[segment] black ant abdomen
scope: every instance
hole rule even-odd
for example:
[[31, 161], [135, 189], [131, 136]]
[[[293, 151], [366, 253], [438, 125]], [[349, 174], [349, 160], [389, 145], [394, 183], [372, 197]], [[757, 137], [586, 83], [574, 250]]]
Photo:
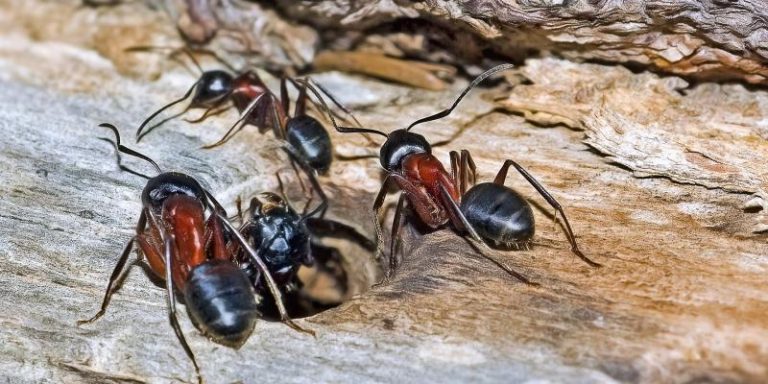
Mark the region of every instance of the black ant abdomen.
[[527, 201], [515, 191], [505, 186], [493, 183], [480, 183], [468, 190], [462, 197], [460, 208], [467, 220], [481, 237], [495, 247], [506, 248], [522, 245], [533, 237], [535, 230], [534, 216], [531, 208]]
[[206, 194], [204, 190], [197, 180], [190, 176], [179, 172], [164, 172], [148, 180], [146, 185], [142, 192], [141, 198], [144, 206], [152, 207], [153, 211], [159, 213], [165, 200], [170, 196], [175, 195], [186, 195], [197, 199], [200, 201], [206, 201]]
[[230, 261], [212, 260], [197, 266], [190, 271], [184, 295], [188, 311], [192, 318], [203, 334], [217, 342], [231, 347], [238, 348], [247, 340], [261, 314], [259, 312], [251, 283], [242, 270]]
[[332, 160], [332, 146], [330, 137], [326, 129], [321, 125], [319, 121], [312, 117], [307, 115], [300, 115], [289, 119], [286, 125], [286, 140], [298, 153], [303, 160], [313, 169], [321, 173], [325, 173], [330, 167]]

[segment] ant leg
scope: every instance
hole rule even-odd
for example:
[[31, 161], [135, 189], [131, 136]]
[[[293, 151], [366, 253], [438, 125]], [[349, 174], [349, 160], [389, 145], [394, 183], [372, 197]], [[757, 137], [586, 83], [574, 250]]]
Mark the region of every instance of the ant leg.
[[470, 172], [467, 172], [469, 185], [474, 186], [477, 180], [477, 168], [471, 154], [468, 150], [461, 150], [462, 162], [463, 163], [462, 167], [463, 167]]
[[[170, 119], [166, 119], [155, 125], [151, 127], [149, 131], [142, 133], [147, 124], [157, 116], [164, 111], [173, 106], [180, 103], [189, 98], [192, 93], [196, 88], [199, 84], [199, 80], [196, 81], [182, 97], [162, 107], [153, 113], [147, 118], [143, 121], [139, 127], [136, 132], [136, 141], [138, 142], [142, 139], [144, 135], [148, 134], [151, 130], [164, 123]], [[187, 111], [190, 107], [188, 106], [184, 111], [179, 114], [172, 117], [173, 118]]]
[[198, 53], [210, 56], [224, 66], [231, 72], [235, 73], [239, 72], [234, 66], [219, 55], [214, 51], [208, 49], [200, 48], [194, 48], [184, 47], [184, 49], [190, 57], [192, 52]]
[[301, 212], [302, 217], [309, 217], [308, 212], [309, 212], [309, 208], [314, 198], [314, 195], [310, 195], [302, 210], [302, 214]]
[[506, 160], [495, 178], [494, 183], [503, 185], [506, 178], [508, 169], [510, 165], [514, 166], [517, 170], [537, 191], [561, 216], [563, 220], [566, 236], [571, 246], [571, 251], [589, 265], [593, 267], [601, 267], [602, 265], [591, 260], [581, 252], [578, 246], [570, 224], [562, 207], [550, 193], [529, 173], [521, 166], [513, 160]]
[[189, 123], [196, 124], [204, 121], [209, 117], [218, 115], [225, 112], [231, 108], [231, 105], [225, 105], [219, 104], [213, 106], [209, 108], [199, 117], [195, 119], [184, 119], [184, 121]]
[[235, 237], [240, 245], [255, 263], [262, 273], [265, 278], [268, 287], [273, 297], [282, 321], [287, 325], [297, 331], [310, 334], [315, 336], [315, 332], [311, 330], [303, 328], [294, 322], [290, 318], [284, 305], [282, 295], [267, 266], [261, 257], [250, 245], [240, 232], [221, 214], [217, 214], [219, 218]]
[[203, 191], [205, 192], [207, 199], [207, 208], [211, 208], [213, 211], [222, 216], [226, 216], [226, 212], [222, 205], [221, 205], [209, 191], [205, 190]]
[[247, 122], [247, 119], [256, 107], [260, 105], [262, 98], [265, 94], [261, 94], [253, 100], [250, 103], [243, 111], [238, 119], [228, 130], [220, 140], [215, 143], [203, 146], [202, 149], [209, 149], [214, 148], [221, 145], [225, 143], [229, 140], [243, 128]]
[[173, 281], [172, 264], [173, 257], [172, 253], [173, 245], [171, 236], [165, 235], [164, 246], [165, 271], [166, 291], [166, 302], [169, 312], [169, 318], [175, 333], [187, 355], [192, 360], [199, 383], [202, 383], [202, 377], [194, 354], [187, 342], [179, 324], [176, 311], [176, 304]]
[[392, 228], [390, 235], [391, 236], [390, 243], [390, 248], [389, 269], [386, 274], [387, 278], [391, 278], [394, 274], [398, 265], [398, 258], [397, 249], [400, 242], [400, 232], [402, 228], [401, 221], [401, 215], [404, 208], [405, 195], [401, 193], [396, 208]]
[[301, 83], [306, 85], [310, 91], [318, 97], [323, 110], [327, 114], [331, 121], [336, 131], [343, 133], [370, 133], [380, 135], [388, 138], [387, 134], [381, 131], [373, 129], [358, 127], [349, 127], [339, 126], [332, 112], [324, 100], [314, 88], [310, 83], [308, 86], [306, 81], [298, 80]]
[[199, 72], [201, 75], [204, 71], [199, 62], [190, 51], [187, 47], [182, 47], [174, 49], [168, 56], [175, 60], [182, 61], [175, 58], [177, 54], [183, 53], [187, 56]]
[[307, 87], [306, 83], [302, 83], [302, 85], [299, 89], [299, 95], [297, 96], [295, 109], [294, 112], [294, 116], [302, 116], [306, 114], [306, 103], [309, 98], [307, 91]]
[[320, 204], [306, 216], [313, 216], [319, 213], [319, 217], [322, 218], [325, 214], [328, 204], [328, 199], [318, 181], [312, 168], [303, 161], [291, 146], [287, 144], [282, 146], [283, 150], [288, 154], [292, 161], [296, 162], [302, 168], [309, 179], [311, 185], [321, 200]]
[[377, 244], [376, 251], [374, 256], [378, 259], [379, 255], [383, 252], [384, 247], [383, 240], [383, 232], [381, 227], [380, 216], [380, 210], [383, 205], [385, 197], [388, 193], [388, 186], [390, 178], [390, 175], [387, 175], [374, 201], [372, 210], [373, 212]]
[[236, 215], [228, 217], [229, 221], [230, 220], [238, 219], [242, 224], [243, 220], [242, 201], [242, 197], [238, 194], [235, 202], [237, 213]]
[[519, 273], [513, 270], [487, 254], [482, 250], [490, 250], [490, 249], [469, 222], [443, 185], [438, 185], [444, 201], [446, 201], [449, 209], [450, 215], [452, 221], [458, 219], [461, 225], [470, 235], [464, 237], [470, 244], [481, 256], [490, 261], [513, 277], [528, 285], [538, 286], [539, 284], [531, 281]]
[[[300, 88], [297, 82], [301, 84], [312, 92], [317, 100], [313, 100], [310, 98], [309, 100], [315, 107], [325, 111], [328, 115], [334, 126], [337, 130], [342, 129], [355, 129], [351, 128], [338, 127], [335, 121], [334, 117], [344, 120], [348, 122], [350, 118], [358, 127], [362, 127], [362, 125], [350, 110], [340, 102], [327, 90], [320, 84], [308, 77], [305, 79], [290, 79], [291, 83], [298, 89]], [[323, 95], [328, 98], [349, 117], [345, 118], [335, 111], [330, 109], [325, 102]], [[367, 133], [373, 133], [373, 130], [368, 130], [366, 131], [359, 131], [370, 144], [376, 144]], [[374, 133], [383, 134], [377, 131]]]
[[[287, 205], [290, 210], [296, 211], [292, 205], [285, 190], [283, 181], [278, 170], [277, 172], [276, 170], [275, 175], [277, 179], [280, 192], [281, 196], [283, 200]], [[304, 207], [304, 213], [306, 213], [307, 208], [312, 199], [312, 196], [310, 196], [309, 200]], [[298, 170], [294, 170], [297, 172], [298, 176]]]
[[[321, 93], [326, 97], [331, 100], [332, 103], [350, 117], [357, 126], [361, 126], [361, 123], [358, 121], [349, 108], [344, 105], [339, 101], [326, 89], [319, 83], [308, 77], [303, 81], [308, 88], [315, 96], [319, 100], [325, 99], [319, 94]], [[334, 114], [338, 117], [341, 118], [338, 114]]]
[[[303, 180], [295, 162], [291, 159], [290, 164], [293, 170], [296, 175], [302, 190], [302, 191], [306, 196], [307, 190], [307, 188]], [[312, 195], [311, 190], [309, 196], [311, 199]]]
[[213, 249], [212, 258], [217, 260], [230, 261], [230, 255], [227, 251], [227, 243], [224, 238], [224, 233], [221, 225], [214, 215], [212, 215], [206, 220], [205, 224], [206, 242], [205, 240], [206, 249]]
[[163, 51], [169, 51], [168, 56], [170, 59], [184, 66], [188, 71], [189, 68], [187, 64], [177, 57], [180, 54], [185, 54], [190, 60], [199, 72], [200, 73], [204, 72], [198, 61], [191, 53], [188, 48], [184, 47], [158, 46], [134, 46], [123, 50], [126, 52], [140, 52]]
[[363, 234], [353, 227], [344, 223], [337, 221], [328, 219], [308, 218], [306, 222], [312, 236], [315, 237], [330, 237], [346, 239], [357, 243], [368, 251], [375, 251], [376, 247], [376, 244]]
[[272, 120], [272, 124], [273, 132], [276, 138], [285, 141], [287, 136], [286, 126], [287, 122], [287, 115], [288, 111], [286, 110], [281, 111], [277, 107], [276, 101], [274, 96], [270, 94], [271, 100]]
[[287, 86], [287, 81], [285, 77], [281, 77], [280, 82], [280, 89], [281, 107], [283, 111], [288, 112], [290, 108], [290, 101]]
[[[450, 163], [451, 173], [454, 183], [459, 182], [460, 176], [459, 171], [460, 173], [459, 164], [460, 164], [459, 155], [456, 151], [450, 151], [449, 155], [450, 157]], [[464, 193], [463, 189], [461, 189], [462, 196]]]
[[[317, 108], [327, 113], [335, 128], [338, 130], [344, 127], [338, 127], [335, 121], [334, 117], [349, 122], [349, 118], [358, 126], [356, 127], [362, 127], [362, 125], [347, 107], [340, 102], [327, 90], [321, 85], [308, 77], [306, 79], [290, 80], [298, 90], [299, 87], [296, 83], [298, 82], [311, 91], [317, 100], [308, 99]], [[325, 102], [323, 95], [328, 98], [349, 117], [345, 118], [335, 111], [330, 109]], [[372, 129], [367, 132], [360, 132], [367, 141], [371, 144], [376, 144], [367, 133], [371, 133]], [[382, 134], [382, 132], [377, 132], [378, 134]]]
[[122, 273], [128, 258], [133, 248], [133, 245], [137, 236], [133, 236], [126, 245], [117, 263], [114, 268], [109, 280], [101, 306], [100, 310], [93, 316], [91, 318], [77, 321], [77, 325], [80, 325], [93, 322], [98, 319], [104, 314], [109, 303], [119, 277]]
[[139, 235], [144, 229], [147, 223], [147, 219], [145, 210], [142, 210], [136, 228], [136, 234], [127, 243], [117, 263], [114, 268], [109, 280], [101, 306], [100, 310], [95, 315], [88, 319], [77, 321], [77, 325], [80, 325], [93, 322], [99, 318], [104, 314], [112, 296], [119, 286], [118, 282], [122, 281], [125, 276], [122, 272], [124, 268], [131, 251], [132, 251], [134, 243]]

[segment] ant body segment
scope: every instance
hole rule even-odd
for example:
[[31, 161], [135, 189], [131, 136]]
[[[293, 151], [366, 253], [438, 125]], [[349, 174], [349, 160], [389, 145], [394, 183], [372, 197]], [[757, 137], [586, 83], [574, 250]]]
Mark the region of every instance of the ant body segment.
[[[193, 123], [203, 122], [207, 117], [219, 114], [231, 108], [232, 104], [239, 110], [244, 109], [252, 100], [270, 92], [255, 72], [251, 71], [238, 72], [228, 63], [222, 59], [215, 53], [210, 51], [197, 49], [197, 51], [211, 56], [227, 68], [225, 69], [204, 70], [188, 48], [171, 48], [171, 58], [179, 53], [183, 53], [189, 58], [200, 73], [200, 76], [182, 97], [171, 102], [155, 111], [141, 123], [136, 133], [137, 143], [153, 129], [185, 113], [191, 109], [206, 109], [199, 118], [187, 121]], [[148, 124], [164, 111], [189, 99], [188, 105], [180, 112], [153, 125], [146, 131]], [[164, 48], [156, 47], [135, 47], [128, 50], [133, 51], [143, 51]], [[271, 121], [264, 118], [253, 123], [261, 127], [266, 126]], [[264, 109], [262, 115], [266, 116], [268, 109]]]
[[[264, 260], [270, 272], [288, 297], [300, 290], [302, 284], [297, 275], [300, 267], [323, 267], [317, 263], [325, 264], [328, 257], [316, 256], [323, 254], [332, 254], [333, 250], [327, 249], [317, 240], [321, 237], [345, 238], [355, 242], [371, 252], [375, 249], [374, 243], [355, 229], [343, 223], [328, 219], [315, 217], [324, 207], [319, 206], [307, 213], [311, 198], [306, 204], [301, 214], [293, 208], [285, 194], [282, 181], [277, 173], [277, 177], [282, 193], [282, 197], [274, 193], [264, 192], [252, 198], [244, 217], [238, 200], [238, 209], [242, 224], [238, 231]], [[260, 272], [248, 260], [247, 256], [240, 252], [241, 266], [246, 272], [254, 286], [256, 292], [263, 292], [266, 288]], [[269, 313], [275, 309], [267, 309]]]
[[[152, 128], [156, 127], [168, 120], [186, 112], [189, 108], [205, 108], [206, 110], [200, 118], [187, 121], [195, 123], [202, 121], [209, 116], [221, 113], [234, 105], [241, 115], [220, 140], [203, 148], [210, 149], [226, 143], [247, 124], [255, 125], [262, 133], [271, 129], [277, 138], [285, 142], [290, 150], [293, 161], [302, 161], [319, 173], [325, 173], [330, 167], [332, 160], [332, 148], [330, 136], [327, 131], [319, 121], [306, 113], [306, 102], [319, 105], [307, 95], [306, 89], [309, 85], [324, 104], [323, 98], [315, 87], [336, 106], [351, 117], [355, 124], [360, 124], [349, 111], [321, 86], [309, 84], [309, 80], [280, 77], [280, 98], [277, 97], [254, 71], [239, 72], [213, 52], [202, 50], [197, 51], [210, 55], [227, 67], [228, 71], [220, 70], [203, 71], [188, 48], [175, 49], [173, 53], [183, 52], [190, 58], [201, 73], [200, 77], [184, 95], [159, 109], [142, 122], [136, 133], [138, 142], [150, 131], [143, 131], [152, 120], [165, 110], [190, 98], [188, 106], [180, 113], [155, 124]], [[290, 101], [287, 86], [288, 81], [299, 91], [293, 116], [290, 116]], [[146, 50], [150, 47], [137, 47], [132, 50]], [[336, 113], [328, 109], [330, 115]]]
[[[198, 364], [180, 328], [176, 313], [176, 292], [183, 296], [190, 316], [199, 330], [215, 342], [238, 349], [248, 338], [261, 315], [256, 304], [262, 299], [257, 296], [248, 277], [240, 266], [240, 260], [246, 259], [260, 271], [267, 286], [259, 295], [268, 290], [273, 295], [282, 321], [296, 330], [313, 334], [293, 323], [284, 307], [280, 291], [260, 255], [254, 252], [236, 232], [226, 217], [225, 211], [210, 193], [193, 177], [177, 172], [164, 172], [152, 159], [121, 144], [118, 129], [110, 124], [100, 124], [115, 133], [115, 141], [108, 140], [116, 147], [118, 164], [120, 169], [149, 179], [141, 194], [143, 208], [136, 227], [136, 233], [127, 243], [110, 277], [100, 309], [93, 317], [77, 322], [82, 324], [93, 322], [104, 314], [135, 243], [139, 246], [138, 259], [146, 261], [151, 271], [165, 281], [166, 297], [170, 321], [176, 335], [194, 366], [199, 381], [202, 382]], [[148, 161], [160, 173], [152, 179], [121, 164], [120, 152]], [[236, 258], [229, 250], [228, 240], [233, 231], [236, 239], [246, 250]]]
[[[402, 212], [406, 201], [422, 222], [433, 230], [450, 223], [457, 231], [469, 235], [464, 237], [474, 246], [492, 246], [502, 248], [510, 248], [528, 244], [535, 232], [534, 219], [530, 204], [519, 194], [504, 184], [509, 166], [513, 166], [562, 217], [566, 236], [571, 246], [571, 251], [589, 265], [596, 268], [601, 265], [586, 257], [579, 249], [569, 222], [562, 207], [548, 191], [529, 173], [514, 160], [507, 160], [501, 168], [493, 183], [483, 183], [475, 185], [476, 168], [469, 151], [450, 151], [451, 172], [446, 171], [445, 167], [432, 153], [432, 147], [425, 137], [411, 131], [414, 126], [448, 116], [468, 92], [490, 76], [513, 67], [510, 63], [491, 68], [474, 79], [449, 108], [427, 117], [417, 120], [404, 129], [398, 129], [388, 134], [374, 129], [364, 128], [340, 127], [332, 117], [332, 121], [337, 131], [379, 134], [387, 139], [380, 149], [379, 160], [386, 173], [382, 186], [374, 201], [373, 210], [379, 250], [383, 249], [382, 229], [379, 220], [381, 207], [388, 192], [388, 184], [394, 182], [401, 192], [397, 205], [391, 233], [389, 278], [397, 267], [396, 245], [399, 240]], [[523, 276], [481, 252], [481, 255], [524, 283], [535, 284]], [[473, 185], [467, 190], [468, 184]]]

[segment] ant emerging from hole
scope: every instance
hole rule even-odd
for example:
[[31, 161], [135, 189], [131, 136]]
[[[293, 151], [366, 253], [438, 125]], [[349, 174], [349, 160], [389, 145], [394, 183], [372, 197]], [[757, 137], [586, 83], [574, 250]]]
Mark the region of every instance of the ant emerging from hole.
[[502, 64], [483, 73], [474, 79], [449, 108], [415, 121], [406, 128], [396, 130], [388, 134], [378, 130], [360, 127], [356, 128], [339, 126], [331, 115], [331, 120], [337, 131], [347, 133], [369, 133], [384, 136], [386, 140], [380, 149], [379, 160], [386, 173], [382, 186], [374, 201], [373, 210], [378, 243], [377, 254], [383, 250], [383, 237], [379, 216], [390, 183], [394, 182], [401, 192], [397, 205], [391, 233], [389, 269], [385, 279], [391, 278], [398, 265], [396, 251], [400, 240], [401, 218], [406, 201], [422, 222], [433, 230], [450, 223], [484, 257], [526, 284], [538, 285], [484, 253], [480, 248], [490, 246], [505, 249], [527, 247], [535, 232], [534, 217], [529, 203], [518, 193], [504, 185], [509, 167], [513, 166], [555, 210], [562, 218], [562, 222], [572, 252], [593, 268], [602, 266], [584, 255], [578, 247], [574, 234], [563, 208], [556, 200], [533, 176], [514, 160], [506, 160], [492, 183], [476, 184], [476, 166], [468, 150], [450, 151], [451, 173], [447, 172], [443, 165], [432, 153], [432, 147], [425, 137], [410, 130], [417, 125], [446, 117], [454, 110], [467, 93], [486, 79], [499, 72], [513, 68], [512, 64]]
[[[307, 213], [311, 200], [311, 196], [300, 214], [291, 204], [285, 193], [283, 183], [278, 172], [276, 176], [281, 190], [281, 196], [265, 191], [252, 199], [244, 217], [241, 207], [241, 200], [237, 200], [238, 216], [242, 224], [238, 230], [248, 243], [261, 256], [283, 292], [291, 317], [305, 317], [339, 304], [346, 291], [347, 277], [342, 265], [342, 259], [337, 249], [322, 245], [319, 239], [327, 237], [346, 239], [356, 243], [364, 249], [373, 253], [376, 245], [364, 235], [346, 224], [328, 219], [315, 217], [320, 211], [321, 206]], [[310, 289], [303, 289], [305, 284], [323, 275], [336, 286], [338, 299], [333, 300], [323, 299], [309, 293]], [[240, 265], [246, 272], [258, 293], [267, 290], [260, 270], [254, 268], [246, 253], [235, 251], [240, 260]], [[267, 299], [261, 308], [264, 315], [275, 316], [275, 304]], [[299, 277], [300, 269], [311, 270]]]
[[[165, 281], [166, 297], [170, 321], [176, 335], [194, 366], [198, 381], [202, 382], [198, 364], [181, 330], [176, 313], [176, 292], [183, 297], [193, 323], [206, 336], [218, 343], [238, 349], [248, 338], [261, 315], [256, 305], [267, 290], [273, 295], [281, 321], [296, 330], [314, 335], [314, 331], [303, 329], [291, 320], [283, 304], [282, 293], [262, 257], [252, 249], [227, 218], [223, 207], [193, 177], [177, 172], [165, 172], [149, 157], [122, 145], [117, 127], [107, 123], [99, 125], [112, 130], [116, 140], [103, 139], [115, 145], [118, 165], [120, 169], [149, 180], [141, 193], [143, 208], [136, 227], [136, 233], [127, 243], [110, 277], [100, 309], [92, 318], [78, 321], [79, 325], [95, 321], [103, 315], [123, 273], [126, 263], [135, 243], [139, 245], [138, 261], [145, 259], [151, 271]], [[157, 170], [158, 175], [151, 178], [123, 165], [120, 157], [122, 153], [145, 160]], [[248, 277], [241, 266], [243, 259], [258, 270], [267, 288], [256, 294]], [[233, 246], [228, 241], [232, 236], [243, 251], [236, 256], [228, 250]]]
[[[239, 117], [218, 142], [202, 147], [208, 149], [217, 147], [227, 142], [248, 124], [255, 125], [262, 133], [271, 129], [276, 138], [286, 143], [285, 147], [291, 152], [292, 161], [302, 161], [314, 170], [322, 174], [328, 171], [332, 161], [332, 144], [328, 132], [318, 120], [307, 114], [306, 108], [308, 102], [320, 109], [319, 103], [308, 96], [307, 91], [308, 86], [324, 105], [326, 98], [348, 115], [355, 124], [360, 125], [349, 110], [320, 85], [307, 79], [297, 79], [280, 76], [280, 94], [279, 98], [269, 89], [256, 72], [249, 70], [242, 72], [237, 70], [214, 52], [196, 49], [195, 52], [210, 55], [228, 69], [204, 71], [189, 48], [172, 48], [171, 57], [183, 52], [201, 73], [200, 77], [182, 97], [160, 108], [143, 121], [136, 132], [137, 142], [156, 127], [184, 113], [192, 108], [202, 108], [206, 110], [199, 118], [187, 121], [193, 123], [201, 122], [208, 117], [222, 113], [234, 105], [240, 113]], [[144, 131], [151, 121], [165, 110], [189, 99], [187, 107], [179, 113], [163, 120]], [[288, 83], [298, 90], [294, 115], [290, 116], [290, 100], [288, 92]], [[164, 48], [136, 47], [130, 51], [143, 51]], [[326, 107], [325, 109], [332, 116], [342, 117]]]

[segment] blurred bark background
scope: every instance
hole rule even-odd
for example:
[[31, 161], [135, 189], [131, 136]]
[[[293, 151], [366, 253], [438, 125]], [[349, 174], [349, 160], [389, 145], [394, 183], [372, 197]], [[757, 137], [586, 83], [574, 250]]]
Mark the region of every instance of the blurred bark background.
[[[456, 139], [435, 153], [446, 162], [449, 149], [469, 149], [475, 155], [482, 180], [489, 180], [508, 157], [523, 163], [565, 206], [584, 251], [606, 267], [592, 270], [573, 256], [548, 207], [520, 177], [510, 175], [508, 184], [533, 200], [538, 226], [533, 249], [494, 255], [543, 285], [539, 288], [524, 287], [478, 257], [449, 228], [424, 235], [409, 227], [402, 270], [392, 283], [367, 290], [378, 274], [366, 255], [345, 247], [356, 296], [347, 303], [301, 322], [319, 333], [315, 340], [276, 323], [260, 322], [250, 340], [237, 352], [202, 338], [182, 312], [182, 323], [208, 382], [677, 382], [764, 382], [768, 377], [768, 263], [765, 166], [768, 143], [768, 8], [763, 1], [415, 1], [356, 1], [248, 2], [231, 0], [101, 1], [0, 0], [0, 162], [0, 296], [5, 307], [0, 316], [0, 379], [9, 382], [173, 382], [194, 380], [193, 372], [168, 323], [162, 288], [151, 283], [145, 271], [135, 266], [102, 320], [79, 328], [74, 322], [95, 312], [109, 273], [138, 216], [142, 180], [118, 170], [97, 123], [116, 123], [129, 143], [134, 128], [154, 109], [182, 95], [197, 76], [162, 54], [124, 52], [128, 47], [199, 45], [215, 50], [239, 67], [250, 65], [290, 73], [316, 69], [312, 76], [353, 109], [363, 125], [390, 131], [448, 105], [470, 76], [502, 61], [519, 64], [492, 87], [476, 90], [450, 118], [418, 128], [431, 140]], [[236, 197], [276, 189], [275, 170], [287, 169], [272, 137], [248, 128], [219, 150], [203, 151], [198, 148], [217, 139], [236, 117], [233, 111], [196, 126], [174, 120], [137, 146], [165, 167], [196, 175], [231, 210]], [[372, 232], [370, 207], [382, 176], [376, 159], [337, 161], [322, 182], [333, 200], [330, 215]], [[347, 157], [378, 152], [378, 148], [359, 136], [332, 133], [336, 152]], [[402, 85], [331, 69], [370, 73], [373, 67], [400, 74]], [[362, 65], [352, 65], [350, 55], [363, 55]], [[376, 54], [402, 61], [381, 61]], [[205, 69], [220, 65], [208, 59]]]

